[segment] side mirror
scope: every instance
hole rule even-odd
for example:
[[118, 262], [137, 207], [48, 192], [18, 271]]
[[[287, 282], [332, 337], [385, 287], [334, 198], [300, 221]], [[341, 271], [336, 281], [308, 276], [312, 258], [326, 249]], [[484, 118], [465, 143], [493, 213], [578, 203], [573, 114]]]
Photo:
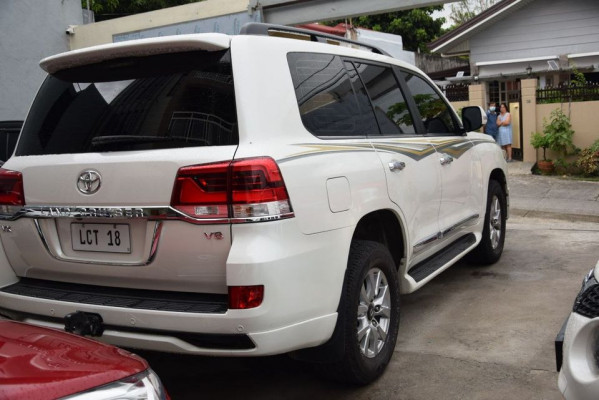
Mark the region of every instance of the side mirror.
[[483, 115], [486, 121], [486, 114], [483, 109], [479, 106], [470, 106], [462, 108], [462, 119], [464, 126], [466, 132], [479, 130], [483, 124]]

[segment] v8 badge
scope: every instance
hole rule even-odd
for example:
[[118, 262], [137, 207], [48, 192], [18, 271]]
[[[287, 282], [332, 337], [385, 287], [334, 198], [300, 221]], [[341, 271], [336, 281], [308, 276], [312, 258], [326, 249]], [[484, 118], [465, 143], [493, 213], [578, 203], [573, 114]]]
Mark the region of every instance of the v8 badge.
[[204, 236], [209, 240], [213, 238], [217, 240], [222, 240], [224, 237], [222, 233], [223, 232], [209, 232], [211, 233], [204, 232]]

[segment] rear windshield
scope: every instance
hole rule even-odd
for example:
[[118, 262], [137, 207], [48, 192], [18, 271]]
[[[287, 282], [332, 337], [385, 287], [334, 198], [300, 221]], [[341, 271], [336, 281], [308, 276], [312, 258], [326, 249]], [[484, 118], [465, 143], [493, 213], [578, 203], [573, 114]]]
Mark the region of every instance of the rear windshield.
[[42, 85], [26, 121], [15, 155], [33, 155], [143, 150], [203, 146], [233, 145], [238, 143], [237, 120], [230, 55], [228, 49], [217, 52], [195, 52], [120, 59], [63, 71], [48, 77]]

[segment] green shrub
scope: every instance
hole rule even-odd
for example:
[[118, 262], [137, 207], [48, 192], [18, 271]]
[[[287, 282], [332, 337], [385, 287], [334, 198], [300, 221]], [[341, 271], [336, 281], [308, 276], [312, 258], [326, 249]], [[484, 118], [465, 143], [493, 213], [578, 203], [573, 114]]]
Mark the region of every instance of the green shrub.
[[559, 107], [551, 112], [549, 123], [544, 119], [544, 127], [543, 131], [547, 141], [547, 148], [558, 153], [563, 157], [566, 155], [576, 151], [576, 147], [573, 143], [572, 138], [575, 132], [572, 128], [570, 119]]
[[572, 138], [575, 132], [572, 128], [570, 119], [559, 107], [551, 112], [549, 123], [544, 117], [543, 126], [543, 133], [535, 132], [531, 138], [531, 145], [536, 149], [543, 148], [543, 160], [549, 161], [546, 157], [546, 149], [549, 149], [559, 154], [562, 158], [577, 151], [576, 147], [573, 143]]
[[590, 147], [582, 150], [576, 162], [576, 166], [580, 168], [585, 176], [599, 176], [599, 141], [597, 141]]

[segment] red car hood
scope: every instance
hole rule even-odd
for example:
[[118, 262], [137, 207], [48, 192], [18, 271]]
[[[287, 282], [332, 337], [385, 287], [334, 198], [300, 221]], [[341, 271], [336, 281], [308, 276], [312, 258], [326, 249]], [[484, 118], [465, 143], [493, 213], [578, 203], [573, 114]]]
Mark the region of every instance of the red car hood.
[[121, 349], [60, 331], [6, 320], [0, 320], [0, 399], [54, 399], [83, 391], [118, 380], [146, 370], [149, 365], [142, 359]]

